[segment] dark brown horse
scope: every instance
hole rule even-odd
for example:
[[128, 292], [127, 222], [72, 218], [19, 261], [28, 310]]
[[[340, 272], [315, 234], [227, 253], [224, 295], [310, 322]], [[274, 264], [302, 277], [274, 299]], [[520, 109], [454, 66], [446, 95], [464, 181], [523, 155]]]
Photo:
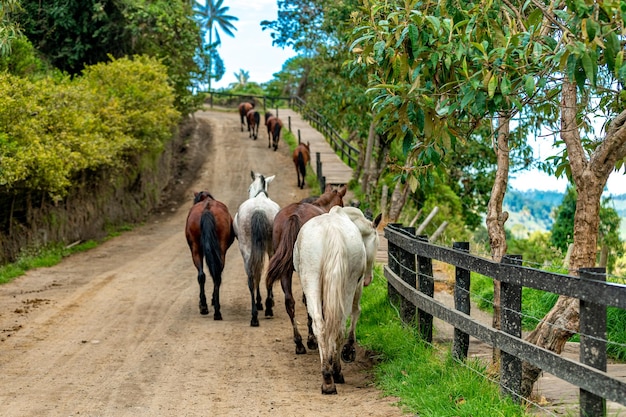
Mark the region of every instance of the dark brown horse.
[[191, 251], [193, 262], [198, 272], [197, 278], [200, 289], [199, 304], [200, 314], [205, 315], [209, 313], [204, 289], [206, 278], [203, 268], [205, 260], [213, 280], [212, 304], [214, 308], [214, 320], [222, 320], [222, 316], [220, 311], [219, 290], [221, 283], [221, 276], [225, 263], [225, 256], [228, 249], [232, 244], [235, 238], [233, 227], [233, 220], [226, 205], [216, 200], [206, 191], [194, 193], [194, 203], [189, 212], [186, 223], [185, 233], [187, 241]]
[[[293, 249], [299, 231], [302, 225], [312, 218], [329, 211], [331, 207], [338, 205], [343, 207], [343, 198], [347, 190], [345, 185], [338, 190], [333, 190], [331, 186], [327, 185], [325, 192], [312, 203], [300, 202], [288, 205], [281, 209], [274, 219], [273, 228], [273, 239], [274, 254], [270, 259], [266, 279], [268, 295], [266, 302], [266, 316], [273, 316], [273, 284], [279, 279], [285, 296], [285, 307], [292, 325], [297, 354], [305, 354], [306, 350], [302, 342], [302, 338], [298, 330], [295, 318], [295, 300], [292, 293], [293, 257]], [[308, 335], [307, 346], [311, 349], [316, 349], [317, 343], [311, 325], [311, 320], [309, 316], [308, 323]]]
[[265, 114], [265, 123], [267, 128], [268, 134], [268, 148], [273, 147], [275, 152], [277, 149], [280, 136], [280, 132], [283, 126], [282, 121], [278, 118], [269, 112]]
[[258, 138], [258, 133], [260, 121], [260, 113], [254, 109], [248, 110], [247, 117], [248, 123], [249, 137], [255, 140]]
[[309, 163], [310, 159], [310, 152], [309, 141], [305, 144], [300, 142], [294, 150], [292, 157], [296, 169], [297, 175], [297, 181], [299, 189], [303, 189], [305, 183], [306, 171], [306, 167]]
[[[255, 104], [250, 102], [242, 102], [238, 107], [239, 112], [240, 116], [241, 126], [241, 130], [243, 133], [244, 129], [244, 123], [247, 122], [247, 115], [249, 111], [255, 107]], [[248, 132], [250, 129], [250, 127], [248, 123]]]

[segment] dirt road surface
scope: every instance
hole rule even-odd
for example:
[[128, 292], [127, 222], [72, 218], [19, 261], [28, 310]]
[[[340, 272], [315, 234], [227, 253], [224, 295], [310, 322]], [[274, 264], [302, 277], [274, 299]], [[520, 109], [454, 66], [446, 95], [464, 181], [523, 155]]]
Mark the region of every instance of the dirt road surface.
[[[288, 317], [284, 309], [282, 292], [278, 285], [274, 319], [262, 319], [259, 328], [250, 327], [250, 299], [241, 256], [236, 241], [228, 252], [221, 294], [223, 321], [214, 321], [212, 308], [208, 316], [199, 315], [196, 273], [184, 236], [184, 226], [194, 190], [207, 190], [228, 206], [232, 215], [247, 196], [251, 169], [277, 178], [269, 187], [270, 197], [282, 206], [308, 196], [307, 190], [297, 190], [295, 172], [284, 142], [276, 153], [268, 149], [266, 133], [262, 129], [256, 142], [248, 138], [247, 132], [241, 132], [236, 113], [199, 112], [196, 116], [199, 121], [210, 124], [212, 134], [201, 139], [207, 146], [205, 163], [183, 200], [170, 202], [171, 208], [153, 217], [142, 226], [107, 241], [95, 249], [69, 257], [55, 267], [34, 270], [0, 288], [0, 415], [5, 416], [329, 416], [401, 416], [400, 410], [372, 386], [367, 355], [360, 351], [357, 362], [343, 366], [346, 384], [338, 386], [338, 396], [322, 396], [318, 351], [296, 356]], [[296, 305], [301, 330], [305, 331], [306, 316], [302, 303]], [[295, 294], [300, 293], [295, 274]], [[208, 275], [208, 292], [212, 291], [212, 283]], [[203, 150], [192, 145], [188, 152]]]

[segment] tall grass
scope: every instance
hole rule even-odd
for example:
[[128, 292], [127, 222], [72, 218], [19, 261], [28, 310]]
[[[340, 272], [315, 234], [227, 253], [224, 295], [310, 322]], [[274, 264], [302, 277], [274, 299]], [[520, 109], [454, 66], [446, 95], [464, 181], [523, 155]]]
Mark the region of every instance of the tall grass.
[[421, 341], [416, 329], [402, 323], [395, 308], [389, 302], [387, 296], [387, 283], [378, 266], [371, 286], [366, 287], [361, 301], [362, 313], [357, 328], [359, 344], [376, 353], [379, 361], [375, 368], [376, 385], [387, 395], [400, 398], [399, 405], [408, 412], [424, 417], [456, 416], [460, 417], [501, 416], [527, 416], [524, 407], [499, 395], [499, 387], [485, 378], [485, 365], [478, 361], [470, 360], [462, 364], [453, 360], [449, 350], [443, 351]]

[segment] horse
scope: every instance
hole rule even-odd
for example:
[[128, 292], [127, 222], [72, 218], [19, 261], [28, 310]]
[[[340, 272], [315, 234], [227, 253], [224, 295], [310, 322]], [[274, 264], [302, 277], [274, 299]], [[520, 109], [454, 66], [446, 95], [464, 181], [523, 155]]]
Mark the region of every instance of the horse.
[[[279, 211], [274, 220], [273, 231], [273, 245], [274, 255], [270, 258], [266, 278], [267, 295], [265, 316], [273, 316], [273, 286], [276, 281], [280, 280], [285, 297], [285, 308], [290, 318], [293, 331], [293, 339], [296, 346], [296, 354], [305, 354], [306, 350], [302, 342], [302, 337], [298, 329], [295, 317], [295, 300], [292, 293], [293, 255], [293, 249], [299, 230], [308, 220], [325, 213], [335, 206], [343, 206], [343, 198], [348, 190], [344, 185], [339, 189], [334, 189], [328, 184], [324, 193], [311, 203], [304, 202], [309, 198], [286, 206]], [[317, 343], [311, 327], [311, 321], [309, 317], [308, 322], [308, 333], [307, 346], [311, 349], [317, 349]]]
[[257, 140], [260, 121], [260, 113], [254, 109], [248, 110], [247, 117], [248, 123], [249, 137]]
[[270, 258], [273, 254], [272, 237], [273, 220], [280, 209], [279, 205], [269, 198], [267, 189], [269, 184], [274, 180], [275, 176], [266, 177], [261, 174], [250, 171], [253, 181], [249, 187], [249, 198], [240, 205], [234, 219], [234, 228], [241, 254], [243, 258], [246, 272], [251, 299], [251, 326], [259, 327], [258, 310], [264, 310], [259, 285], [265, 262], [265, 252]]
[[305, 183], [306, 171], [306, 167], [310, 160], [310, 146], [308, 141], [306, 144], [300, 142], [294, 150], [292, 156], [293, 161], [296, 169], [297, 175], [297, 181], [299, 189], [303, 189]]
[[269, 112], [265, 114], [265, 123], [267, 127], [268, 135], [268, 148], [273, 147], [275, 152], [277, 150], [279, 138], [280, 138], [280, 132], [283, 126], [282, 121], [278, 118]]
[[194, 264], [198, 272], [197, 279], [200, 288], [199, 303], [200, 314], [205, 315], [209, 314], [204, 287], [206, 280], [206, 276], [203, 270], [203, 265], [205, 260], [213, 280], [214, 286], [211, 303], [214, 308], [214, 320], [222, 320], [219, 298], [219, 290], [221, 283], [221, 275], [224, 268], [226, 253], [234, 241], [235, 237], [233, 226], [233, 220], [225, 204], [214, 199], [212, 195], [205, 191], [194, 193], [193, 205], [190, 210], [186, 222], [185, 233]]
[[[255, 105], [255, 104], [251, 102], [241, 102], [243, 103], [239, 104], [238, 109], [240, 116], [241, 126], [241, 130], [243, 133], [244, 129], [244, 122], [247, 122], [247, 113], [256, 106]], [[250, 129], [250, 127], [248, 123], [248, 132]]]
[[307, 302], [307, 310], [312, 320], [313, 331], [318, 341], [323, 381], [321, 389], [322, 394], [337, 394], [336, 383], [344, 383], [340, 359], [339, 346], [343, 343], [347, 317], [350, 313], [350, 326], [347, 339], [341, 351], [341, 359], [348, 364], [356, 359], [355, 340], [355, 329], [360, 313], [360, 300], [363, 287], [371, 282], [379, 238], [376, 229], [381, 221], [380, 213], [373, 222], [366, 219], [360, 209], [353, 207], [333, 207], [328, 213], [315, 217], [302, 226], [295, 244], [293, 260], [295, 269], [298, 273]]

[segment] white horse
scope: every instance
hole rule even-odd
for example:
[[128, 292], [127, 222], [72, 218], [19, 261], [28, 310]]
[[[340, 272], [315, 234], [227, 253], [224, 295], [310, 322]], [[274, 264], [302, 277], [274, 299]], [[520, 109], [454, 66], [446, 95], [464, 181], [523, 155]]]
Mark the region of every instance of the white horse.
[[272, 237], [272, 232], [274, 218], [280, 209], [279, 205], [270, 199], [267, 191], [269, 183], [274, 180], [275, 176], [266, 177], [261, 174], [250, 171], [253, 181], [249, 188], [249, 198], [240, 205], [233, 221], [233, 225], [244, 264], [248, 279], [248, 285], [251, 297], [252, 313], [251, 326], [255, 327], [259, 326], [258, 311], [263, 309], [261, 294], [259, 285], [264, 268], [266, 252], [270, 258], [273, 254]]
[[353, 362], [356, 356], [355, 344], [355, 329], [360, 313], [360, 299], [363, 287], [371, 282], [375, 258], [379, 240], [376, 229], [381, 219], [380, 215], [372, 222], [366, 219], [358, 208], [336, 206], [326, 213], [313, 218], [302, 226], [295, 244], [293, 257], [294, 267], [300, 277], [302, 288], [306, 298], [307, 309], [312, 321], [313, 330], [318, 342], [323, 380], [322, 394], [337, 394], [335, 383], [344, 383], [339, 356], [339, 347], [345, 338], [346, 322], [349, 312], [351, 317], [348, 339], [342, 349], [341, 358], [346, 362]]

